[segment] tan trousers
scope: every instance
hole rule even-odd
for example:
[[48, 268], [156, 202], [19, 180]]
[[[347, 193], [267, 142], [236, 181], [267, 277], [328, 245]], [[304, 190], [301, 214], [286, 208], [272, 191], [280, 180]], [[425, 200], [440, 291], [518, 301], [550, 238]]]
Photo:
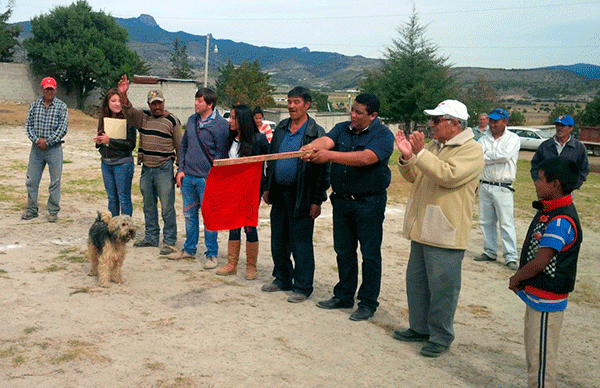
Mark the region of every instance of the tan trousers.
[[539, 312], [526, 305], [526, 311], [524, 321], [524, 339], [526, 355], [528, 382], [528, 387], [533, 388], [551, 388], [556, 387], [556, 366], [559, 337], [563, 319], [564, 311], [558, 312]]

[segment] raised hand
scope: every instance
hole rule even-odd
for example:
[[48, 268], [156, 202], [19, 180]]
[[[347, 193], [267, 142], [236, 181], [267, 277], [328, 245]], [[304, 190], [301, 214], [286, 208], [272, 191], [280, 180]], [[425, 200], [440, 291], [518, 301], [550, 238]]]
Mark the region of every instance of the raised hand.
[[127, 77], [127, 75], [123, 75], [120, 80], [119, 79], [117, 90], [118, 88], [119, 93], [123, 94], [127, 93], [127, 92], [129, 88], [129, 81]]
[[413, 153], [412, 146], [408, 139], [407, 140], [405, 136], [403, 130], [399, 129], [396, 133], [395, 140], [396, 145], [398, 149], [401, 153], [402, 154], [402, 158], [406, 160], [410, 159]]
[[425, 136], [423, 132], [419, 132], [417, 131], [410, 134], [409, 139], [412, 149], [413, 154], [418, 154], [424, 147], [425, 143], [424, 138], [425, 140]]

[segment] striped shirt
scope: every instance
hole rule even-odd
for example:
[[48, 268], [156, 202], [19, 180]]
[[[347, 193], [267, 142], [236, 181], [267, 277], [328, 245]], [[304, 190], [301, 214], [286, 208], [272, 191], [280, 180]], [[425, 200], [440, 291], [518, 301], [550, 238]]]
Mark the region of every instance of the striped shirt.
[[67, 133], [68, 121], [68, 110], [66, 104], [57, 98], [54, 98], [47, 109], [42, 98], [40, 98], [31, 103], [26, 122], [26, 133], [31, 142], [35, 144], [40, 138], [44, 138], [47, 146], [51, 147], [60, 143], [62, 139]]
[[140, 133], [137, 164], [141, 164], [151, 168], [159, 167], [165, 163], [168, 159], [174, 159], [176, 164], [179, 165], [179, 157], [182, 134], [182, 127], [178, 118], [165, 110], [165, 114], [159, 117], [153, 117], [151, 112], [133, 108], [129, 102], [123, 105], [123, 111], [128, 121], [135, 127], [139, 128]]

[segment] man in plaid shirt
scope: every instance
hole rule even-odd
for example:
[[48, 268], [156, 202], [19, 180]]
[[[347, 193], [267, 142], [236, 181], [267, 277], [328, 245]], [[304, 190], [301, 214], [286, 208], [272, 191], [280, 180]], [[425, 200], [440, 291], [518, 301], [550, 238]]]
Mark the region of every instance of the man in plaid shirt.
[[26, 133], [32, 143], [26, 181], [28, 196], [27, 208], [21, 217], [24, 220], [29, 220], [38, 216], [38, 193], [39, 185], [44, 169], [47, 163], [50, 176], [49, 195], [47, 207], [49, 213], [48, 222], [56, 222], [58, 213], [60, 209], [60, 186], [63, 162], [62, 139], [67, 134], [68, 112], [66, 104], [55, 97], [57, 83], [52, 77], [46, 77], [41, 81], [42, 96], [31, 104], [26, 121]]

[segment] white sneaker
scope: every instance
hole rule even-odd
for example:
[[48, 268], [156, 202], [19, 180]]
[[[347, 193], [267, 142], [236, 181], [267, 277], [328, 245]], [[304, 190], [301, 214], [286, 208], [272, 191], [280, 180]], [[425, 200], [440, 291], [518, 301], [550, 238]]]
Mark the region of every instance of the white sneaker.
[[207, 257], [207, 259], [203, 266], [204, 269], [213, 269], [217, 267], [218, 266], [217, 257], [213, 257]]

